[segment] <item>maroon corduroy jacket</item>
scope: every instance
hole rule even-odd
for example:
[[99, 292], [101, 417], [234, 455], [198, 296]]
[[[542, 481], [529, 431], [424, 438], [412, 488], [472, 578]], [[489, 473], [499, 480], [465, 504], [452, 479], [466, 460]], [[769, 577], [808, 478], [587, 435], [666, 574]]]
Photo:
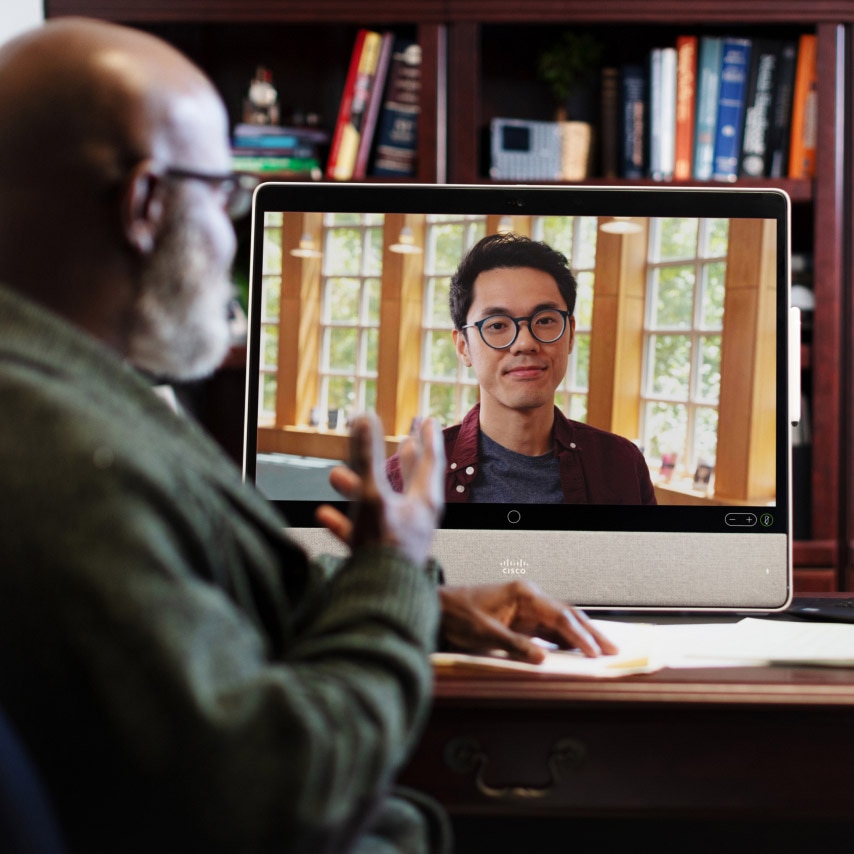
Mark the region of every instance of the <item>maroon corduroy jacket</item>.
[[[617, 505], [621, 504], [654, 505], [656, 500], [647, 465], [639, 449], [628, 439], [567, 418], [555, 407], [554, 438], [554, 452], [559, 461], [559, 468], [565, 503]], [[478, 473], [479, 404], [475, 404], [460, 424], [448, 427], [443, 432], [446, 453], [445, 500], [449, 503], [468, 502], [470, 495], [470, 487]], [[386, 472], [392, 486], [398, 492], [403, 488], [399, 457], [396, 453], [386, 462]]]

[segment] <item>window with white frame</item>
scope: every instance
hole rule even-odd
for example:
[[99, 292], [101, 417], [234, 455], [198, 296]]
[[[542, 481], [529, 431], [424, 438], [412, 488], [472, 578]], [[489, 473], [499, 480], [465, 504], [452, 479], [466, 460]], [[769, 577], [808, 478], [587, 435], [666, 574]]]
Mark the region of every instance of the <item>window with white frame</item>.
[[323, 261], [321, 280], [321, 333], [320, 340], [318, 422], [333, 421], [339, 412], [370, 411], [376, 407], [377, 370], [382, 264], [383, 214], [331, 213], [324, 216]]
[[541, 240], [565, 255], [577, 282], [577, 296], [574, 314], [576, 322], [575, 343], [569, 362], [566, 376], [556, 392], [555, 403], [567, 416], [577, 421], [586, 422], [589, 384], [590, 344], [598, 225], [596, 217], [583, 217], [536, 216], [532, 218], [532, 238]]
[[260, 423], [271, 423], [275, 418], [277, 385], [280, 300], [281, 296], [282, 254], [282, 213], [265, 213], [262, 268], [262, 287], [260, 369], [258, 410]]
[[714, 466], [717, 449], [717, 425], [720, 390], [723, 313], [729, 223], [721, 219], [655, 218], [650, 223], [647, 272], [643, 378], [641, 388], [641, 440], [648, 460], [659, 462], [664, 454], [675, 455], [676, 466], [691, 473], [700, 462]]
[[476, 379], [472, 370], [462, 365], [457, 356], [452, 337], [453, 324], [450, 317], [449, 300], [450, 279], [466, 252], [485, 235], [485, 217], [470, 215], [427, 215], [424, 263], [424, 306], [422, 326], [422, 350], [420, 386], [420, 415], [436, 418], [443, 425], [458, 423], [478, 399], [478, 388]]

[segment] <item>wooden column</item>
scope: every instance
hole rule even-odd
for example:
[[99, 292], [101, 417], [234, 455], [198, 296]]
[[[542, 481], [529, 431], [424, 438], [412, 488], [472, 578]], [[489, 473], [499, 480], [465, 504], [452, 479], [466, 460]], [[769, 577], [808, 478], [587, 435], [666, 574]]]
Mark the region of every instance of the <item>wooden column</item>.
[[423, 252], [416, 254], [399, 254], [390, 248], [397, 240], [401, 230], [405, 225], [412, 229], [415, 245], [424, 249], [425, 220], [424, 215], [388, 214], [385, 221], [380, 326], [381, 330], [378, 364], [377, 411], [387, 435], [408, 435], [414, 417], [418, 414], [418, 383], [421, 367], [421, 321], [423, 306]]
[[715, 481], [716, 499], [750, 500], [759, 503], [777, 498], [776, 469], [776, 341], [777, 331], [776, 308], [776, 225], [770, 220], [730, 220], [721, 356], [721, 374]]
[[321, 277], [321, 258], [301, 258], [292, 256], [289, 250], [298, 246], [300, 239], [304, 234], [312, 237], [317, 247], [321, 246], [322, 213], [287, 214], [283, 215], [282, 240], [282, 270], [279, 328], [277, 382], [276, 426], [309, 424], [311, 408], [317, 404], [318, 380], [316, 355], [320, 347]]
[[[629, 234], [613, 234], [600, 230], [597, 239], [594, 295], [591, 331], [588, 412], [588, 424], [634, 439], [639, 434], [639, 405], [642, 369], [646, 266], [645, 259], [648, 224], [645, 220], [634, 220], [642, 227], [640, 232]], [[600, 217], [600, 225], [609, 219]]]

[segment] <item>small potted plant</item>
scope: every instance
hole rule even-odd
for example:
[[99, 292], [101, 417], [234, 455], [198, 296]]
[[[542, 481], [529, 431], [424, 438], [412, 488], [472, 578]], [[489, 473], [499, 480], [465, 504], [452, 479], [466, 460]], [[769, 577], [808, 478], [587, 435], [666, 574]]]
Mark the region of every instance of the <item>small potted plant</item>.
[[541, 52], [538, 59], [538, 75], [550, 88], [555, 104], [556, 120], [563, 121], [569, 119], [589, 122], [591, 118], [591, 94], [595, 88], [596, 74], [600, 66], [603, 51], [601, 43], [589, 32], [578, 32], [570, 30], [564, 32], [558, 41]]
[[555, 104], [555, 121], [560, 124], [562, 145], [561, 156], [561, 172], [564, 180], [573, 181], [585, 179], [589, 174], [593, 144], [593, 100], [602, 53], [602, 46], [594, 36], [586, 32], [565, 31], [556, 43], [541, 52], [538, 62], [539, 77], [550, 87]]

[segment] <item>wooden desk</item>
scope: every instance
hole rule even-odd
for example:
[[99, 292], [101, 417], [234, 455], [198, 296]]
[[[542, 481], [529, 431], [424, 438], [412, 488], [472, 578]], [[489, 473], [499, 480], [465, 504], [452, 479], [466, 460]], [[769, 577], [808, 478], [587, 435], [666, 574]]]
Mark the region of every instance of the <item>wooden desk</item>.
[[[639, 844], [646, 833], [657, 849], [691, 852], [724, 845], [728, 851], [748, 850], [748, 840], [758, 851], [818, 850], [813, 843], [852, 845], [854, 821], [854, 670], [769, 667], [661, 671], [655, 674], [599, 681], [531, 675], [438, 675], [434, 708], [426, 731], [402, 781], [430, 793], [445, 806], [466, 839], [460, 852], [571, 851], [579, 833], [599, 842]], [[662, 848], [661, 835], [667, 828], [668, 838], [677, 827], [691, 833], [692, 844]], [[545, 826], [551, 836], [562, 831], [563, 847], [548, 848], [542, 835]]]

